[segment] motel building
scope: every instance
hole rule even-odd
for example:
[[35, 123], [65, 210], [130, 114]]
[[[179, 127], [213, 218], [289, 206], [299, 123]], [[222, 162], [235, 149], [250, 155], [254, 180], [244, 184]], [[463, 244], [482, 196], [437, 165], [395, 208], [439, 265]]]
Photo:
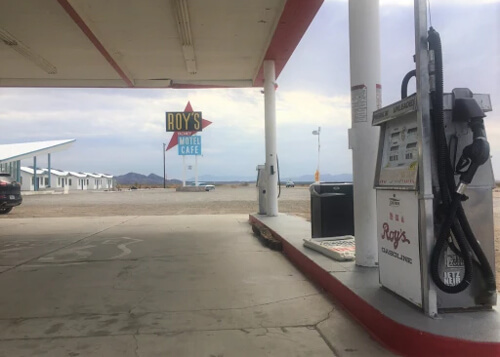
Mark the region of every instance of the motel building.
[[85, 173], [87, 176], [87, 189], [92, 190], [97, 190], [101, 188], [102, 188], [101, 175], [102, 174], [90, 173]]
[[21, 191], [33, 191], [37, 190], [44, 189], [49, 186], [48, 174], [44, 169], [38, 168], [36, 170], [36, 179], [35, 176], [35, 169], [32, 167], [21, 167], [20, 169], [21, 173], [21, 177], [20, 181], [21, 185]]
[[[53, 188], [64, 188], [67, 186], [68, 180], [68, 174], [70, 174], [66, 171], [62, 171], [57, 169], [51, 169], [51, 182], [50, 187]], [[48, 169], [44, 169], [44, 170], [47, 174], [48, 176]]]
[[100, 173], [85, 173], [87, 176], [87, 189], [90, 190], [96, 190], [109, 189], [113, 188], [113, 176], [111, 175]]
[[[49, 170], [45, 168], [37, 168], [35, 180], [35, 170], [31, 167], [22, 167], [20, 168], [21, 176], [20, 180], [22, 191], [30, 191], [51, 189], [54, 190], [67, 188], [69, 190], [107, 190], [113, 188], [113, 176], [108, 174], [96, 173], [70, 172], [57, 169], [51, 169], [49, 182]], [[35, 181], [36, 185], [37, 189], [35, 189]]]
[[101, 174], [102, 176], [102, 189], [112, 189], [114, 188], [113, 181], [113, 175], [105, 174]]
[[70, 190], [87, 190], [90, 182], [90, 180], [87, 175], [87, 174], [80, 172], [69, 172], [68, 177], [68, 185]]

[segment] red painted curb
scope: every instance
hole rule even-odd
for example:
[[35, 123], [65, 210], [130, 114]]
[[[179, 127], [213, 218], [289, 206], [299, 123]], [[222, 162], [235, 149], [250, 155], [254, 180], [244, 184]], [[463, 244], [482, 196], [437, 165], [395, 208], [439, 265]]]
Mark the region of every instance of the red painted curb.
[[[398, 354], [417, 357], [426, 356], [448, 356], [452, 357], [469, 356], [493, 357], [500, 356], [500, 343], [471, 341], [432, 334], [403, 325], [384, 315], [363, 299], [356, 294], [341, 282], [302, 253], [271, 228], [266, 226], [276, 238], [282, 241], [283, 252], [293, 264], [314, 282], [328, 292], [330, 296], [340, 303], [352, 317], [365, 327], [368, 332], [386, 348]], [[251, 224], [266, 225], [250, 215], [249, 220]]]

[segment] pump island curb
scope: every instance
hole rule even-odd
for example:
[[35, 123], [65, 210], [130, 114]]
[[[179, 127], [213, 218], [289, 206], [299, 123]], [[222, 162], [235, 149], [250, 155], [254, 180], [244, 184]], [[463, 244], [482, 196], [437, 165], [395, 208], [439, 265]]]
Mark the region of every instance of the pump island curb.
[[253, 214], [249, 216], [249, 225], [267, 228], [282, 245], [282, 253], [309, 279], [326, 292], [334, 301], [338, 303], [359, 323], [364, 327], [371, 336], [386, 348], [402, 356], [448, 356], [452, 357], [463, 356], [500, 356], [500, 313], [497, 308], [489, 311], [480, 311], [465, 313], [448, 313], [442, 318], [437, 319], [427, 317], [416, 308], [386, 289], [380, 287], [377, 268], [356, 267], [352, 262], [339, 264], [326, 260], [324, 256], [303, 246], [302, 236], [310, 232], [309, 224], [303, 218], [284, 215], [276, 217], [268, 217], [264, 215]]

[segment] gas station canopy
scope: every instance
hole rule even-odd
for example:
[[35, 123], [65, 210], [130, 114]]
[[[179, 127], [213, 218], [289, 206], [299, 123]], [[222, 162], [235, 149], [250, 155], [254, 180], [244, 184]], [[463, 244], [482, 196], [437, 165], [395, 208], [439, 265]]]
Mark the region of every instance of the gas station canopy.
[[324, 0], [92, 0], [0, 0], [0, 51], [0, 87], [46, 87], [167, 88], [240, 87], [263, 86], [263, 60], [275, 60], [277, 76], [281, 72]]
[[41, 155], [48, 154], [68, 149], [75, 141], [77, 139], [69, 139], [65, 140], [61, 140], [43, 141], [22, 143], [10, 144], [0, 144], [0, 163], [6, 163], [30, 158]]

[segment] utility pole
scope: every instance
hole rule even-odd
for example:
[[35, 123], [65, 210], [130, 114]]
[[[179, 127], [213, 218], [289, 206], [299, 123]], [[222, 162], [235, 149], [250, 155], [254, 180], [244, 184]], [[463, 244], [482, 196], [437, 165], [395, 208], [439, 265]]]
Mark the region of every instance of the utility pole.
[[163, 183], [163, 187], [166, 188], [166, 176], [165, 159], [166, 145], [167, 144], [163, 143], [163, 179], [164, 179]]
[[320, 137], [321, 127], [318, 127], [318, 130], [314, 130], [312, 133], [313, 135], [317, 135], [318, 139], [317, 150], [318, 148], [318, 154], [317, 169], [315, 173], [315, 182], [319, 182], [320, 180]]

